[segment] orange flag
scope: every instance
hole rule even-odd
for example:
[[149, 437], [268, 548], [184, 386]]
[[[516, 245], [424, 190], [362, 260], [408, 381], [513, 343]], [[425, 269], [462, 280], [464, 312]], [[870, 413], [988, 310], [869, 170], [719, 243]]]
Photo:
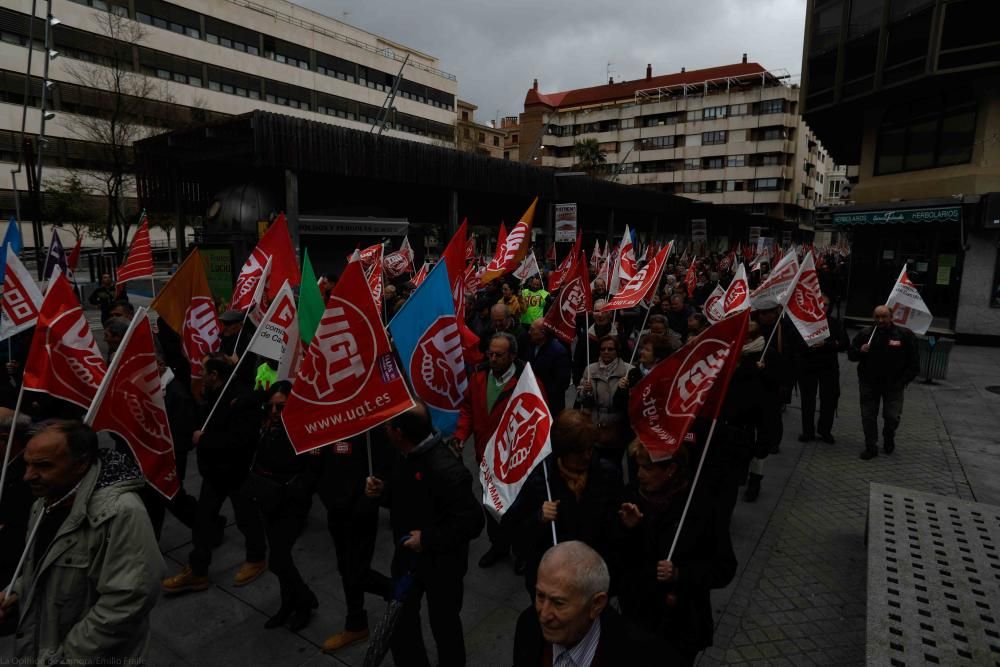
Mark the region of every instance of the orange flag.
[[211, 352], [218, 351], [221, 340], [221, 333], [213, 298], [209, 288], [204, 265], [199, 251], [196, 247], [185, 260], [153, 301], [150, 308], [156, 311], [166, 324], [181, 337], [184, 354], [191, 364], [192, 376], [199, 377], [202, 373], [202, 358]]
[[493, 259], [489, 264], [481, 277], [481, 284], [485, 284], [517, 268], [525, 258], [531, 245], [531, 230], [538, 199], [537, 196], [498, 248]]

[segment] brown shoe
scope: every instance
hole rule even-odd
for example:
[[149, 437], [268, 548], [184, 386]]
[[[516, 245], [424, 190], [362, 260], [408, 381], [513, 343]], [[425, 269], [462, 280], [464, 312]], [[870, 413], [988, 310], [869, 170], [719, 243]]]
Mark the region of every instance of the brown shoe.
[[175, 594], [193, 591], [203, 591], [209, 589], [210, 583], [208, 576], [198, 576], [193, 574], [190, 566], [185, 566], [178, 575], [164, 579], [161, 585], [162, 591], [167, 594]]
[[367, 627], [360, 630], [344, 630], [326, 639], [322, 646], [322, 651], [326, 653], [331, 653], [358, 642], [368, 639], [369, 635], [369, 631]]
[[243, 563], [235, 575], [233, 582], [234, 586], [241, 587], [253, 582], [263, 574], [267, 569], [267, 561], [251, 562], [248, 561]]

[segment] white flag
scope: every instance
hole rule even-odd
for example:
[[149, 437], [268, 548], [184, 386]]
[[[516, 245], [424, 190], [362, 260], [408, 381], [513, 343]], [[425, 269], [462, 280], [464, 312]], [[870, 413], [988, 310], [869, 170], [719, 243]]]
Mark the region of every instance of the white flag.
[[750, 307], [749, 288], [744, 264], [739, 263], [734, 277], [725, 292], [722, 302], [723, 317], [727, 317]]
[[611, 276], [611, 283], [607, 286], [610, 294], [617, 294], [621, 287], [629, 283], [635, 275], [637, 271], [637, 262], [630, 231], [629, 226], [626, 225], [622, 241]]
[[498, 428], [486, 445], [480, 467], [480, 477], [483, 489], [483, 504], [499, 519], [510, 508], [531, 472], [539, 464], [551, 453], [550, 431], [552, 424], [552, 416], [543, 398], [533, 371], [529, 362], [525, 367], [510, 399], [499, 421]]
[[903, 268], [890, 294], [886, 304], [892, 312], [893, 322], [898, 325], [907, 327], [915, 333], [924, 335], [932, 323], [933, 317], [918, 291], [908, 277], [906, 264]]
[[39, 289], [9, 244], [6, 247], [6, 269], [3, 280], [2, 302], [0, 302], [0, 340], [6, 339], [13, 335], [32, 327], [36, 324], [43, 297]]
[[808, 252], [804, 259], [791, 286], [782, 296], [782, 301], [785, 306], [785, 312], [808, 346], [816, 346], [830, 336], [826, 310], [823, 302], [818, 278], [812, 253]]
[[[287, 357], [292, 356], [295, 341], [299, 339], [297, 312], [294, 296], [287, 279], [270, 306], [248, 347], [247, 353], [253, 353], [280, 363]], [[282, 377], [279, 371], [279, 379], [287, 379], [288, 376]]]
[[711, 325], [721, 321], [724, 317], [723, 301], [725, 294], [725, 290], [717, 283], [716, 287], [706, 300], [703, 306], [703, 314]]
[[540, 271], [533, 251], [528, 255], [518, 268], [511, 274], [520, 281], [523, 282], [533, 275], [540, 275]]
[[248, 317], [255, 327], [260, 326], [261, 322], [264, 318], [269, 305], [265, 303], [266, 286], [269, 280], [272, 266], [272, 257], [269, 256], [262, 272], [255, 287], [250, 307], [248, 313]]
[[799, 263], [794, 253], [787, 253], [772, 269], [767, 278], [751, 294], [751, 309], [756, 310], [769, 309], [778, 306], [781, 302], [781, 295], [787, 291], [792, 284], [799, 270]]

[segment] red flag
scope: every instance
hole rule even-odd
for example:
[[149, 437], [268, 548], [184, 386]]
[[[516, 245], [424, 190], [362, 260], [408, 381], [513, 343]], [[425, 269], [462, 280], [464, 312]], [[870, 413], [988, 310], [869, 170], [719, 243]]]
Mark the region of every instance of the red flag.
[[652, 261], [658, 251], [658, 244], [651, 242], [647, 244], [646, 249], [645, 258], [646, 262]]
[[610, 294], [616, 294], [625, 285], [629, 283], [636, 274], [637, 270], [637, 261], [630, 230], [628, 225], [626, 225], [619, 251], [616, 256], [616, 262], [611, 274], [611, 283], [609, 283], [608, 288]]
[[738, 364], [749, 320], [749, 310], [712, 326], [659, 364], [630, 391], [629, 415], [634, 430], [654, 461], [670, 458], [679, 449], [697, 416], [717, 417], [733, 372]]
[[464, 220], [442, 254], [440, 261], [445, 262], [447, 268], [453, 299], [455, 303], [456, 318], [460, 321], [464, 321], [464, 316], [466, 264], [466, 254], [468, 249], [466, 241], [467, 227], [467, 221]]
[[383, 263], [381, 255], [381, 246], [380, 246], [370, 272], [367, 277], [367, 283], [378, 312], [379, 318], [381, 318], [383, 307], [383, 281], [382, 277], [383, 271]]
[[818, 277], [811, 252], [806, 255], [790, 288], [784, 298], [786, 312], [807, 345], [816, 346], [830, 336], [826, 310], [823, 303]]
[[[582, 236], [578, 234], [575, 244], [557, 268], [550, 272], [548, 278], [548, 291], [553, 292], [560, 288], [560, 287], [568, 275], [575, 259], [579, 254], [581, 250]], [[554, 263], [555, 258], [551, 259]]]
[[148, 225], [148, 220], [143, 212], [142, 221], [134, 237], [127, 256], [117, 272], [117, 282], [121, 284], [131, 280], [152, 278], [153, 272], [153, 262]]
[[139, 308], [136, 312], [132, 324], [126, 333], [84, 421], [96, 431], [109, 431], [115, 433], [127, 443], [149, 484], [167, 499], [172, 499], [180, 487], [176, 466], [173, 441], [169, 425], [155, 352], [152, 331], [145, 308]]
[[497, 258], [498, 254], [504, 246], [508, 236], [508, 232], [503, 221], [501, 221], [498, 233], [497, 243], [494, 249], [494, 256], [491, 261], [499, 261]]
[[715, 288], [706, 300], [703, 306], [703, 313], [710, 324], [714, 324], [720, 321], [724, 318], [723, 305], [723, 301], [725, 294], [725, 290], [717, 283]]
[[487, 266], [484, 273], [481, 277], [481, 283], [485, 284], [517, 268], [527, 255], [532, 240], [531, 231], [538, 199], [536, 196], [516, 225], [504, 239], [498, 242], [498, 246], [493, 259]]
[[157, 296], [151, 306], [169, 327], [181, 337], [183, 354], [190, 361], [192, 377], [200, 378], [203, 371], [202, 359], [212, 352], [218, 351], [221, 343], [221, 330], [203, 262], [198, 248], [194, 248]]
[[568, 271], [566, 279], [555, 301], [546, 312], [543, 322], [543, 327], [551, 332], [562, 341], [567, 344], [571, 343], [576, 333], [576, 318], [579, 313], [587, 312], [592, 309], [592, 299], [586, 258], [584, 253], [580, 250]]
[[25, 389], [47, 393], [85, 408], [90, 405], [106, 372], [106, 367], [81, 306], [67, 278], [60, 271], [55, 273], [42, 303], [23, 375], [23, 385]]
[[479, 286], [479, 280], [482, 273], [482, 269], [476, 269], [475, 265], [471, 264], [466, 268], [463, 280], [463, 292], [465, 296], [470, 295], [474, 295]]
[[[466, 242], [464, 260], [466, 261], [471, 261], [475, 259], [475, 235], [471, 235]], [[464, 219], [461, 228], [465, 230], [467, 223], [467, 219]]]
[[[355, 251], [358, 252], [364, 273], [367, 275], [376, 260], [376, 257], [380, 257], [383, 247], [384, 246], [380, 243]], [[349, 260], [353, 257], [353, 253], [349, 256]]]
[[695, 290], [697, 286], [697, 274], [696, 257], [691, 263], [685, 275], [685, 281], [688, 297], [693, 298]]
[[300, 454], [362, 433], [413, 407], [414, 403], [392, 353], [389, 341], [372, 298], [363, 298], [368, 289], [360, 262], [350, 262], [334, 288], [313, 339], [302, 360], [282, 417], [287, 432], [296, 452]]
[[292, 287], [299, 286], [301, 277], [300, 271], [284, 213], [280, 213], [267, 230], [247, 259], [237, 279], [230, 306], [234, 310], [245, 310], [251, 306], [256, 286], [262, 275], [267, 261], [271, 258], [271, 275], [265, 290], [266, 301], [270, 303], [275, 297], [286, 279]]
[[70, 272], [75, 272], [79, 263], [81, 252], [82, 236], [77, 238], [76, 242], [67, 260], [67, 265]]
[[634, 307], [646, 298], [652, 290], [655, 290], [659, 282], [668, 257], [674, 243], [670, 242], [658, 254], [653, 260], [647, 264], [603, 306], [602, 311], [607, 311]]
[[[555, 245], [554, 243], [549, 246], [546, 257], [547, 262], [554, 264], [557, 258]], [[579, 241], [579, 234], [578, 239]]]
[[725, 293], [723, 300], [723, 316], [727, 317], [732, 314], [750, 308], [749, 289], [744, 266], [741, 262], [737, 268], [736, 273]]
[[421, 267], [412, 280], [414, 287], [419, 287], [421, 283], [425, 280], [429, 272], [430, 267], [429, 263], [425, 261]]

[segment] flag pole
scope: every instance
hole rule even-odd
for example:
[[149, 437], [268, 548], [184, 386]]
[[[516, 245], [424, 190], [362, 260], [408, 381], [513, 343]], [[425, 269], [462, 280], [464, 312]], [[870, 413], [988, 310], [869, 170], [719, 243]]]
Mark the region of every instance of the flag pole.
[[634, 361], [640, 344], [640, 337], [645, 329], [652, 307], [652, 303], [651, 301], [637, 335], [636, 342], [631, 355], [630, 365], [634, 365]]
[[775, 322], [774, 327], [771, 332], [759, 359], [759, 362], [763, 360], [765, 355], [776, 332], [780, 326], [781, 320], [785, 313], [784, 306], [782, 306], [781, 312]]
[[586, 358], [586, 366], [585, 371], [587, 375], [587, 379], [589, 379], [590, 373], [589, 368], [591, 363], [590, 358], [589, 324], [589, 312], [585, 310], [584, 312], [585, 316], [585, 330], [583, 343], [585, 344]]
[[[548, 502], [552, 502], [552, 498], [548, 475], [548, 471], [546, 461], [542, 460], [542, 464], [545, 483]], [[553, 546], [558, 545], [557, 534], [554, 519], [550, 524], [552, 534]]]
[[243, 361], [250, 354], [245, 354], [239, 357], [229, 377], [224, 385], [222, 390], [213, 405], [200, 430], [204, 433], [212, 417], [222, 398], [235, 377]]
[[698, 466], [694, 475], [688, 495], [667, 557], [667, 561], [671, 561], [693, 497], [713, 436], [718, 419], [713, 418], [699, 462]]
[[370, 429], [365, 432], [366, 436], [366, 441], [367, 457], [369, 476], [373, 478], [373, 464], [372, 455], [371, 434]]
[[11, 420], [10, 432], [9, 432], [3, 458], [2, 470], [0, 470], [0, 500], [2, 500], [10, 457], [12, 447], [16, 429], [17, 418], [20, 413], [24, 391], [24, 385], [22, 381], [15, 407]]

